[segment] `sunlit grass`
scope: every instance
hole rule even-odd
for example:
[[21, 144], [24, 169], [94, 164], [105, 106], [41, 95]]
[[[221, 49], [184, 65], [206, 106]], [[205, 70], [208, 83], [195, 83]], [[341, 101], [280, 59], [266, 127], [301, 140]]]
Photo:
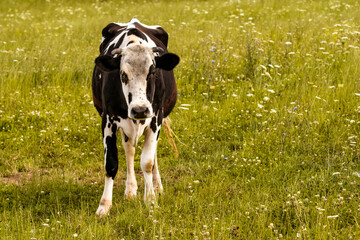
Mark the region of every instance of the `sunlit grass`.
[[[359, 193], [360, 71], [360, 18], [358, 1], [179, 1], [133, 2], [41, 1], [6, 1], [0, 5], [0, 95], [0, 239], [277, 239], [355, 239], [359, 238]], [[139, 197], [131, 202], [123, 198], [126, 169], [123, 149], [119, 148], [120, 164], [115, 183], [114, 204], [109, 217], [100, 220], [95, 213], [103, 188], [103, 148], [101, 139], [100, 118], [92, 104], [91, 87], [91, 76], [101, 37], [101, 30], [110, 22], [128, 22], [134, 15], [146, 24], [162, 25], [169, 34], [169, 50], [179, 55], [182, 61], [175, 71], [179, 92], [177, 105], [170, 117], [180, 155], [177, 159], [164, 134], [160, 134], [159, 155], [160, 171], [166, 193], [158, 198], [158, 206], [148, 208], [141, 202], [144, 189], [138, 154], [135, 165], [139, 187]]]

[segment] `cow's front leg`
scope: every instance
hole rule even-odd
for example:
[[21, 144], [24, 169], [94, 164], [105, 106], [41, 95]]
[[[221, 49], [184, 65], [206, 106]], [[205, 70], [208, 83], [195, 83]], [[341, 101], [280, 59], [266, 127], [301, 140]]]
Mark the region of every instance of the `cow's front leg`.
[[102, 196], [100, 202], [99, 206], [96, 212], [99, 216], [103, 216], [108, 214], [112, 204], [112, 197], [113, 185], [114, 179], [118, 170], [118, 153], [116, 143], [116, 139], [117, 125], [111, 121], [110, 122], [109, 116], [104, 114], [102, 121], [103, 139], [105, 154], [105, 167], [106, 173], [104, 191]]
[[158, 130], [155, 124], [151, 124], [152, 126], [147, 128], [145, 131], [145, 138], [143, 150], [141, 156], [141, 166], [144, 176], [145, 182], [145, 186], [144, 201], [148, 203], [154, 201], [155, 199], [155, 195], [153, 183], [153, 174], [154, 160], [156, 152], [157, 144], [157, 136]]
[[127, 176], [125, 193], [125, 197], [128, 198], [136, 197], [137, 189], [137, 183], [134, 168], [134, 163], [135, 147], [130, 139], [127, 137], [122, 129], [120, 129], [122, 136], [122, 143], [124, 147], [126, 157], [127, 165]]

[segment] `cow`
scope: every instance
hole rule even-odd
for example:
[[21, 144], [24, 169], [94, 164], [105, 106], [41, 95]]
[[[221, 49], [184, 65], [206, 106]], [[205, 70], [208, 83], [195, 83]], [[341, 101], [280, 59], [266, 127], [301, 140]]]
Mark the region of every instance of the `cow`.
[[177, 88], [173, 71], [174, 67], [179, 63], [180, 59], [177, 55], [167, 52], [168, 34], [161, 26], [147, 26], [134, 17], [129, 23], [110, 23], [102, 31], [102, 41], [100, 45], [100, 54], [95, 60], [95, 66], [93, 71], [92, 84], [93, 101], [95, 107], [102, 119], [101, 124], [105, 154], [105, 169], [106, 173], [104, 190], [96, 214], [103, 216], [108, 214], [112, 204], [112, 195], [114, 179], [118, 170], [117, 132], [120, 132], [127, 162], [127, 176], [125, 192], [125, 198], [132, 198], [137, 196], [137, 183], [134, 170], [134, 161], [135, 147], [140, 137], [144, 134], [144, 143], [140, 159], [140, 164], [145, 179], [144, 202], [149, 203], [156, 201], [156, 193], [161, 194], [163, 190], [157, 162], [157, 144], [161, 127], [165, 118], [170, 114], [177, 100]]

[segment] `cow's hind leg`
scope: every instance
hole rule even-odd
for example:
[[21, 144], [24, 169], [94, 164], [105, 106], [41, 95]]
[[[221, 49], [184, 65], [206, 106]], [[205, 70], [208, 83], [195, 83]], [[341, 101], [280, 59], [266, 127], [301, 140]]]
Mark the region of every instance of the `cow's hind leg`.
[[153, 183], [153, 176], [154, 160], [156, 152], [157, 142], [157, 136], [158, 130], [155, 124], [150, 124], [153, 126], [148, 128], [145, 131], [145, 138], [143, 150], [141, 156], [141, 167], [144, 175], [145, 181], [145, 186], [144, 201], [148, 203], [154, 201], [155, 199], [155, 195]]
[[[161, 194], [163, 193], [163, 187], [161, 182], [161, 178], [159, 172], [157, 160], [157, 151], [155, 152], [154, 161], [154, 166], [152, 171], [153, 175], [153, 183], [154, 189], [156, 193]], [[160, 131], [159, 129], [158, 131]]]
[[114, 179], [118, 170], [118, 153], [116, 143], [116, 138], [117, 126], [109, 117], [109, 116], [104, 114], [102, 121], [103, 139], [105, 154], [105, 168], [106, 172], [104, 192], [101, 198], [99, 206], [96, 212], [99, 216], [103, 216], [108, 214], [112, 204], [112, 197], [113, 185]]

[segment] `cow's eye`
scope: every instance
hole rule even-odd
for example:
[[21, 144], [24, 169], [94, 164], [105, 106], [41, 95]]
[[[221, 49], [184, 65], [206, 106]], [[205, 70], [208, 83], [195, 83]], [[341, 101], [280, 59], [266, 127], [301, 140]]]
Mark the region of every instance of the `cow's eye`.
[[128, 82], [128, 78], [126, 73], [124, 72], [122, 72], [121, 77], [121, 81], [125, 84], [129, 83]]

